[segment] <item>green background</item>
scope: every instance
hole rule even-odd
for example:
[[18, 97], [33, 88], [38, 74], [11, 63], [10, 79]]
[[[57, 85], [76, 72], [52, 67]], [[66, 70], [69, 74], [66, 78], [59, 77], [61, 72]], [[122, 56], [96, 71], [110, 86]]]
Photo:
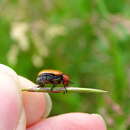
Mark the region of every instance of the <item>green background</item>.
[[0, 63], [10, 66], [19, 74], [26, 77], [35, 82], [36, 77], [38, 72], [43, 69], [58, 69], [69, 75], [74, 82], [73, 86], [95, 88], [109, 91], [109, 94], [76, 94], [78, 93], [70, 94], [51, 94], [53, 102], [53, 109], [50, 115], [55, 115], [70, 112], [77, 112], [98, 113], [102, 115], [106, 122], [109, 130], [130, 130], [130, 89], [129, 85], [130, 67], [130, 9], [130, 1], [126, 0], [59, 0], [11, 0], [13, 1], [5, 0], [1, 0], [0, 3]]

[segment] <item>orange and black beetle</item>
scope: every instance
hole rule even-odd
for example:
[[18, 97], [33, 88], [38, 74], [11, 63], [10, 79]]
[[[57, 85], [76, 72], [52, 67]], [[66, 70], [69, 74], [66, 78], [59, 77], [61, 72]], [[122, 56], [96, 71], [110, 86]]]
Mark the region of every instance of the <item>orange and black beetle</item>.
[[65, 89], [65, 93], [66, 91], [67, 93], [66, 88], [68, 85], [70, 81], [69, 78], [70, 77], [64, 74], [60, 71], [56, 70], [42, 70], [42, 71], [38, 73], [38, 78], [37, 76], [36, 82], [39, 86], [37, 87], [44, 87], [46, 83], [47, 84], [53, 84], [52, 88], [51, 86], [51, 91], [52, 91], [54, 87], [58, 84], [63, 84], [63, 85]]

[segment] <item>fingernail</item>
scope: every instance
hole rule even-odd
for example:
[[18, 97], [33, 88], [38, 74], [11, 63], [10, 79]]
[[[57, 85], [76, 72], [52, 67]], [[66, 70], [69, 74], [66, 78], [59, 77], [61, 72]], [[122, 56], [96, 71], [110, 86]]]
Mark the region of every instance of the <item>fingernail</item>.
[[48, 117], [49, 113], [51, 112], [52, 106], [52, 102], [50, 97], [47, 93], [43, 94], [45, 95], [46, 104], [46, 108], [43, 114], [43, 118]]

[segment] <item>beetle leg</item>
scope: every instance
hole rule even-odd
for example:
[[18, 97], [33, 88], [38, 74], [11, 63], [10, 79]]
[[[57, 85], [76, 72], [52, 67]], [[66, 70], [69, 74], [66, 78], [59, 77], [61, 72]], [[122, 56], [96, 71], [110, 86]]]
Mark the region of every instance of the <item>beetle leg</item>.
[[38, 84], [37, 88], [41, 88], [40, 84], [39, 86]]
[[67, 90], [65, 84], [64, 86], [64, 90], [65, 88], [64, 94], [67, 94]]
[[39, 88], [41, 88], [45, 86], [45, 84], [40, 84], [36, 87]]
[[54, 87], [57, 87], [55, 86], [57, 85], [53, 84], [50, 90], [53, 91]]

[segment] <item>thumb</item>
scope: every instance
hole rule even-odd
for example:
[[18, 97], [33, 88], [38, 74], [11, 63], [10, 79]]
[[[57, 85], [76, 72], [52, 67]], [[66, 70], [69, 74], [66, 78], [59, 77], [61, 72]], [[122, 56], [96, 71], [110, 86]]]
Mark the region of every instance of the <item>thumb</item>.
[[20, 92], [18, 88], [18, 81], [17, 74], [11, 69], [10, 68], [3, 65], [0, 65], [0, 130], [15, 130], [13, 129], [20, 130], [24, 130], [26, 125], [25, 124], [25, 117], [23, 108], [22, 103]]

